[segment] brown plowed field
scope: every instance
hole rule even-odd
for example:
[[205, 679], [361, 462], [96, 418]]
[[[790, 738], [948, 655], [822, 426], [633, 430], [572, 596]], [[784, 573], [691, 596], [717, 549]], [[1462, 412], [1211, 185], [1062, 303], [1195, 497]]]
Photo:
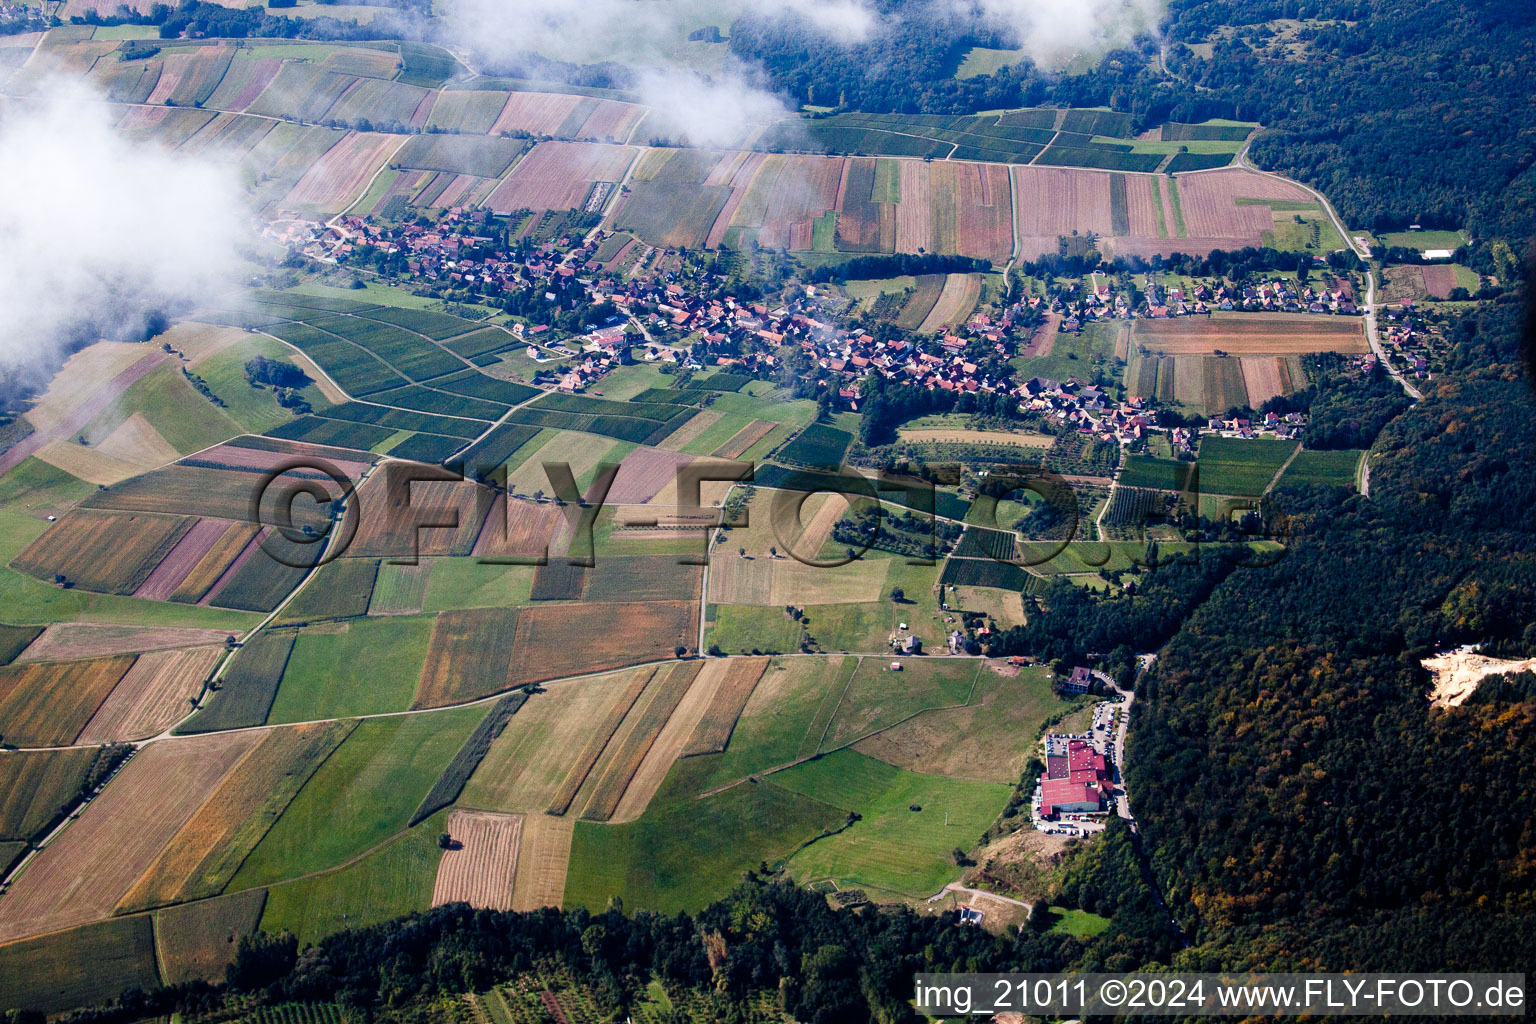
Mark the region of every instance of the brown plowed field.
[[59, 930], [108, 917], [121, 898], [225, 776], [261, 739], [259, 731], [202, 736], [157, 742], [136, 755], [70, 827], [60, 834], [17, 878], [0, 904], [0, 942]]
[[562, 521], [562, 512], [559, 506], [511, 498], [497, 494], [474, 546], [473, 554], [478, 557], [517, 558], [534, 558], [544, 556], [550, 548]]
[[605, 501], [610, 505], [646, 503], [670, 485], [675, 486], [679, 470], [693, 461], [695, 457], [677, 452], [640, 446], [624, 457]]
[[[726, 232], [733, 223], [738, 211], [747, 195], [748, 189], [766, 158], [766, 154], [753, 153], [744, 160], [734, 164], [728, 181], [713, 181], [714, 171], [705, 184], [730, 184], [732, 192], [710, 230], [706, 242], [707, 248], [716, 248], [723, 242]], [[728, 162], [722, 161], [717, 170]]]
[[521, 130], [537, 135], [554, 135], [570, 113], [581, 103], [582, 97], [576, 95], [516, 92], [509, 95], [506, 103], [489, 134], [498, 135], [504, 132]]
[[190, 699], [195, 697], [226, 650], [220, 646], [154, 652], [140, 656], [91, 718], [76, 740], [81, 744], [142, 739], [157, 735], [190, 713]]
[[134, 596], [151, 600], [169, 600], [185, 578], [233, 524], [230, 520], [203, 517], [194, 525], [154, 568], [141, 586], [135, 591]]
[[519, 848], [524, 818], [520, 815], [455, 809], [448, 815], [446, 831], [460, 846], [442, 852], [433, 893], [432, 906], [464, 901], [477, 909], [512, 910], [514, 887], [518, 872]]
[[511, 688], [514, 672], [511, 663], [516, 635], [520, 635], [522, 619], [532, 612], [513, 608], [486, 608], [444, 611], [438, 615], [412, 707], [439, 707], [493, 694]]
[[360, 508], [358, 532], [347, 554], [360, 557], [384, 557], [408, 559], [414, 556], [467, 555], [472, 551], [494, 497], [490, 489], [469, 480], [453, 481], [422, 478], [420, 468], [399, 461], [386, 464], [358, 489]]
[[1271, 398], [1276, 397], [1287, 392], [1283, 380], [1283, 360], [1273, 357], [1243, 357], [1240, 361], [1243, 380], [1248, 399], [1247, 404], [1255, 409]]
[[[208, 606], [234, 578], [245, 564], [260, 551], [262, 543], [272, 533], [271, 528], [245, 524], [251, 528], [242, 530], [232, 528], [188, 578], [173, 599], [181, 600], [202, 585], [206, 576], [217, 572], [196, 603], [202, 606]], [[246, 541], [238, 547], [233, 546], [243, 537]], [[194, 600], [189, 595], [185, 600]], [[214, 563], [215, 554], [219, 559]]]
[[697, 601], [655, 601], [640, 603], [590, 603], [535, 607], [519, 611], [510, 685], [542, 681], [671, 658], [678, 644], [691, 649], [697, 644], [698, 610]]
[[371, 178], [405, 141], [399, 136], [373, 133], [354, 133], [330, 149], [306, 171], [280, 204], [286, 208], [310, 206], [328, 210], [339, 210], [359, 196]]

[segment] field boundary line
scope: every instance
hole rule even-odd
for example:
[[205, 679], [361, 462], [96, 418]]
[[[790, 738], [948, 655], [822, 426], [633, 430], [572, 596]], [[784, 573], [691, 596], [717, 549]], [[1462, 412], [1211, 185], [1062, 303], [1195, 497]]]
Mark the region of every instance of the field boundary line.
[[852, 747], [863, 741], [900, 726], [924, 714], [957, 710], [973, 706], [971, 702], [984, 658], [978, 658], [977, 674], [973, 676], [972, 690], [964, 703], [922, 708], [890, 724], [857, 736], [828, 750], [818, 749], [816, 753], [758, 771], [699, 793], [694, 799], [702, 799], [719, 794], [754, 779], [761, 780], [771, 775]]
[[1268, 495], [1278, 483], [1286, 471], [1303, 450], [1304, 442], [1298, 441], [1293, 451], [1279, 468], [1266, 487], [1261, 493], [1260, 497]]

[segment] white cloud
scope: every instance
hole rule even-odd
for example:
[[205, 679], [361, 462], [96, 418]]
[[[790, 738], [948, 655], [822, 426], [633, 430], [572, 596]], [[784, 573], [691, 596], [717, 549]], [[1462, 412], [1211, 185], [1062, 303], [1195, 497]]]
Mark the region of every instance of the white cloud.
[[764, 0], [747, 5], [725, 4], [711, 19], [701, 13], [702, 7], [673, 0], [449, 0], [444, 14], [451, 38], [476, 53], [505, 59], [520, 52], [532, 52], [549, 59], [579, 63], [613, 61], [641, 68], [673, 67], [679, 63], [678, 50], [690, 32], [711, 23], [727, 31], [737, 11], [750, 9], [754, 15], [794, 14], [803, 17], [820, 32], [842, 43], [864, 40], [875, 28], [875, 16], [865, 0]]
[[240, 183], [232, 169], [131, 142], [112, 128], [107, 108], [80, 84], [58, 81], [45, 84], [29, 102], [9, 104], [0, 125], [0, 306], [0, 375], [34, 378], [52, 368], [71, 334], [91, 322], [107, 327], [130, 324], [160, 301], [195, 298], [230, 285], [238, 271], [238, 248], [246, 226]]
[[1128, 43], [1139, 33], [1156, 32], [1164, 7], [1163, 0], [956, 0], [956, 9], [963, 16], [972, 17], [988, 28], [1010, 32], [1031, 58], [1043, 66], [1049, 66], [1080, 53], [1095, 53]]
[[790, 111], [776, 96], [754, 87], [739, 77], [729, 74], [709, 79], [687, 70], [674, 69], [665, 71], [646, 71], [639, 76], [637, 90], [643, 103], [653, 109], [647, 127], [651, 134], [701, 147], [729, 147], [741, 145], [746, 134], [755, 126], [765, 126], [790, 116]]

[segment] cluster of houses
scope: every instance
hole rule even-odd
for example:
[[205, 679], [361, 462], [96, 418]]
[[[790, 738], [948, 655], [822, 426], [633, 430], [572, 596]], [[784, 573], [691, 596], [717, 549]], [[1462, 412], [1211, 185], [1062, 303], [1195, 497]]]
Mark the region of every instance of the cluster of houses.
[[[545, 286], [548, 301], [577, 289], [587, 303], [612, 305], [615, 314], [583, 336], [562, 338], [547, 325], [531, 322], [511, 328], [527, 343], [528, 358], [560, 362], [538, 377], [539, 384], [571, 393], [590, 389], [615, 367], [631, 361], [665, 361], [690, 369], [708, 360], [763, 376], [778, 374], [783, 348], [798, 348], [846, 408], [859, 411], [861, 379], [873, 372], [916, 387], [965, 395], [1010, 395], [1046, 421], [1100, 440], [1128, 444], [1141, 440], [1157, 421], [1146, 397], [1113, 398], [1099, 385], [1078, 379], [1011, 379], [1007, 364], [1047, 316], [1064, 331], [1081, 330], [1084, 322], [1102, 316], [1183, 316], [1229, 308], [1354, 312], [1347, 282], [1326, 293], [1282, 279], [1243, 289], [1198, 284], [1190, 296], [1148, 281], [1145, 306], [1134, 311], [1094, 274], [1090, 300], [1069, 311], [1062, 296], [1031, 296], [997, 311], [978, 311], [963, 324], [932, 337], [897, 336], [840, 323], [833, 304], [812, 286], [772, 304], [723, 295], [722, 278], [704, 274], [692, 286], [678, 261], [598, 259], [602, 236], [557, 238], [544, 243], [503, 246], [491, 236], [487, 212], [453, 208], [429, 227], [413, 223], [384, 226], [350, 215], [324, 225], [292, 218], [268, 225], [268, 236], [315, 259], [341, 264], [364, 248], [391, 258], [403, 276], [428, 284], [475, 284], [491, 295]], [[1291, 438], [1302, 428], [1291, 416], [1271, 422], [1212, 423], [1210, 428], [1246, 437], [1264, 432]], [[1174, 443], [1190, 447], [1194, 438], [1175, 434]]]
[[[1131, 319], [1138, 317], [1161, 319], [1209, 314], [1214, 311], [1272, 312], [1307, 313], [1323, 315], [1359, 315], [1352, 287], [1346, 278], [1332, 278], [1329, 286], [1300, 283], [1293, 279], [1277, 278], [1244, 285], [1230, 284], [1224, 281], [1198, 282], [1189, 290], [1179, 287], [1166, 287], [1147, 274], [1141, 301], [1133, 310], [1130, 299], [1096, 274], [1089, 277], [1086, 301], [1080, 304], [1062, 324], [1062, 330], [1077, 330], [1083, 321], [1108, 318]], [[1059, 298], [1050, 304], [1058, 313], [1067, 310]]]
[[1207, 430], [1225, 436], [1247, 439], [1268, 436], [1283, 440], [1299, 439], [1305, 431], [1307, 421], [1304, 415], [1296, 412], [1281, 414], [1270, 412], [1256, 420], [1242, 417], [1211, 417], [1207, 423]]
[[1443, 335], [1441, 325], [1427, 322], [1411, 300], [1404, 299], [1396, 307], [1384, 310], [1381, 317], [1380, 335], [1384, 348], [1397, 357], [1393, 360], [1404, 374], [1421, 379], [1432, 379], [1434, 361], [1445, 354], [1448, 344]]

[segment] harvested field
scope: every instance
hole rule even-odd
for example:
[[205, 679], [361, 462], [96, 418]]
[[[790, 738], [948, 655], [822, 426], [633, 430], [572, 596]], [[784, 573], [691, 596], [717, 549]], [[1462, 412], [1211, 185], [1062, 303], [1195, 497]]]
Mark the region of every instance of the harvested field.
[[769, 663], [768, 658], [733, 658], [709, 662], [700, 680], [700, 687], [713, 683], [708, 706], [678, 756], [690, 756], [723, 752], [728, 744], [737, 720]]
[[887, 573], [887, 562], [882, 559], [862, 559], [834, 568], [823, 568], [805, 564], [793, 558], [760, 556], [743, 558], [731, 552], [714, 556], [710, 566], [708, 601], [712, 604], [746, 605], [781, 608], [787, 605], [866, 604], [880, 600]]
[[562, 905], [575, 822], [574, 818], [556, 817], [540, 813], [528, 815], [523, 824], [512, 907], [513, 911], [529, 911], [548, 906], [557, 908]]
[[330, 149], [304, 173], [281, 203], [286, 208], [310, 208], [327, 211], [340, 211], [360, 195], [369, 180], [403, 143], [399, 136], [370, 133], [352, 133]]
[[981, 276], [977, 274], [948, 274], [938, 299], [922, 322], [918, 329], [920, 333], [935, 333], [964, 322], [979, 301], [981, 289]]
[[657, 447], [668, 451], [677, 452], [703, 434], [723, 418], [723, 413], [713, 410], [703, 410], [683, 423], [679, 428], [658, 443]]
[[[693, 700], [685, 711], [681, 708], [702, 669], [702, 662], [692, 661], [658, 668], [648, 688], [605, 753], [606, 763], [598, 766], [591, 779], [591, 791], [580, 817], [586, 820], [607, 821], [616, 818], [621, 807], [626, 811], [623, 820], [635, 820], [643, 813], [703, 712], [707, 699]], [[681, 711], [683, 719], [669, 729], [673, 719]], [[667, 743], [659, 742], [666, 733]]]
[[504, 214], [516, 209], [545, 210], [583, 209], [594, 181], [619, 182], [638, 151], [627, 147], [598, 144], [561, 142], [546, 142], [536, 145], [491, 194], [486, 204], [495, 213]]
[[628, 665], [672, 658], [677, 645], [691, 650], [697, 645], [698, 606], [696, 601], [654, 601], [642, 603], [609, 603], [585, 602], [581, 604], [535, 607], [518, 613], [511, 685], [545, 681], [581, 673], [596, 672]]
[[1152, 353], [1166, 355], [1209, 355], [1218, 351], [1237, 356], [1258, 355], [1287, 355], [1323, 352], [1362, 353], [1368, 350], [1361, 320], [1355, 317], [1233, 315], [1228, 317], [1184, 318], [1173, 320], [1137, 320], [1133, 335], [1133, 345]]
[[275, 78], [282, 65], [282, 61], [274, 58], [256, 59], [237, 58], [232, 63], [206, 104], [210, 108], [229, 111], [244, 111]]
[[191, 711], [190, 700], [195, 698], [225, 652], [222, 646], [151, 652], [139, 657], [91, 718], [76, 740], [82, 744], [143, 739], [157, 735], [187, 715]]
[[432, 900], [433, 906], [456, 902], [465, 902], [476, 908], [507, 910], [512, 908], [514, 887], [518, 871], [519, 845], [523, 821], [522, 815], [456, 809], [449, 814], [445, 830], [458, 845], [444, 851], [440, 860]]
[[117, 513], [78, 509], [68, 512], [14, 559], [13, 567], [41, 579], [50, 580], [60, 576], [82, 589], [129, 596], [145, 582], [154, 568], [192, 526], [194, 521], [188, 517]]
[[554, 545], [565, 521], [561, 508], [551, 503], [539, 503], [498, 494], [492, 505], [473, 550], [475, 557], [529, 559], [545, 557]]
[[122, 897], [225, 776], [262, 738], [255, 732], [191, 738], [152, 744], [128, 762], [118, 778], [18, 876], [0, 907], [0, 941], [8, 941], [106, 918]]
[[[778, 425], [773, 421], [754, 419], [711, 453], [715, 457], [730, 459], [737, 459]], [[707, 410], [696, 419], [708, 414]]]
[[201, 602], [214, 586], [222, 581], [235, 562], [249, 547], [261, 529], [256, 523], [232, 523], [207, 552], [191, 569], [168, 598], [173, 601], [192, 603]]
[[584, 96], [550, 93], [513, 92], [506, 95], [506, 100], [489, 133], [495, 135], [515, 131], [524, 131], [534, 135], [555, 136], [572, 112], [583, 102]]
[[219, 982], [224, 981], [226, 968], [233, 963], [241, 938], [256, 932], [266, 900], [266, 889], [253, 889], [227, 896], [164, 909], [155, 914], [156, 946], [165, 983], [175, 985], [196, 981]]
[[1242, 357], [1239, 361], [1249, 407], [1257, 408], [1269, 399], [1285, 394], [1288, 390], [1284, 384], [1286, 375], [1284, 359], [1272, 357]]
[[1013, 167], [1012, 171], [1018, 192], [1017, 229], [1021, 254], [1027, 258], [1056, 253], [1059, 237], [1092, 232], [1101, 236], [1112, 236], [1110, 192], [1110, 174], [1101, 172], [1043, 167]]
[[580, 753], [550, 800], [548, 813], [552, 815], [565, 815], [570, 809], [599, 759], [637, 702], [648, 688], [658, 669], [653, 668], [634, 675], [609, 706], [604, 717], [595, 725]]
[[231, 634], [222, 630], [186, 627], [149, 627], [106, 625], [86, 623], [57, 623], [50, 626], [16, 659], [17, 663], [79, 659], [223, 643]]
[[709, 233], [705, 243], [707, 248], [716, 248], [720, 246], [735, 219], [737, 212], [747, 197], [749, 188], [767, 157], [762, 153], [740, 154], [738, 158], [721, 161], [706, 179], [706, 184], [730, 184], [732, 191]]
[[260, 734], [260, 742], [235, 766], [116, 905], [118, 914], [214, 896], [223, 890], [243, 862], [316, 769], [354, 729], [355, 720], [278, 728]]
[[641, 446], [624, 457], [606, 499], [608, 505], [643, 504], [650, 501], [660, 492], [670, 486], [675, 487], [680, 469], [694, 461], [694, 457], [673, 451]]
[[627, 142], [635, 127], [646, 113], [646, 108], [632, 103], [603, 99], [598, 101], [597, 106], [575, 132], [577, 138], [618, 143]]
[[153, 600], [169, 600], [192, 570], [208, 553], [233, 524], [229, 519], [204, 518], [197, 521], [159, 563], [135, 592], [133, 596]]
[[461, 792], [457, 802], [459, 806], [543, 816], [597, 727], [635, 679], [642, 685], [653, 671], [647, 667], [598, 676], [555, 682], [542, 693], [534, 694], [508, 721]]
[[493, 694], [511, 688], [515, 672], [511, 662], [514, 651], [514, 639], [521, 631], [522, 619], [532, 613], [511, 608], [447, 610], [437, 616], [430, 644], [412, 707], [439, 707]]
[[1231, 237], [1253, 239], [1249, 244], [1259, 245], [1261, 232], [1274, 228], [1273, 215], [1268, 207], [1260, 205], [1239, 206], [1236, 202], [1238, 198], [1310, 203], [1316, 201], [1313, 196], [1298, 186], [1267, 176], [1240, 169], [1233, 169], [1180, 176], [1177, 180], [1183, 213], [1190, 238]]
[[484, 520], [492, 505], [493, 495], [490, 489], [469, 480], [445, 479], [452, 474], [415, 464], [391, 461], [359, 487], [360, 515], [358, 532], [348, 554], [361, 557], [382, 557], [408, 560], [425, 555], [468, 555], [473, 549]]
[[0, 668], [0, 734], [8, 743], [20, 746], [50, 746], [71, 744], [135, 661], [131, 655], [82, 661], [44, 663]]

